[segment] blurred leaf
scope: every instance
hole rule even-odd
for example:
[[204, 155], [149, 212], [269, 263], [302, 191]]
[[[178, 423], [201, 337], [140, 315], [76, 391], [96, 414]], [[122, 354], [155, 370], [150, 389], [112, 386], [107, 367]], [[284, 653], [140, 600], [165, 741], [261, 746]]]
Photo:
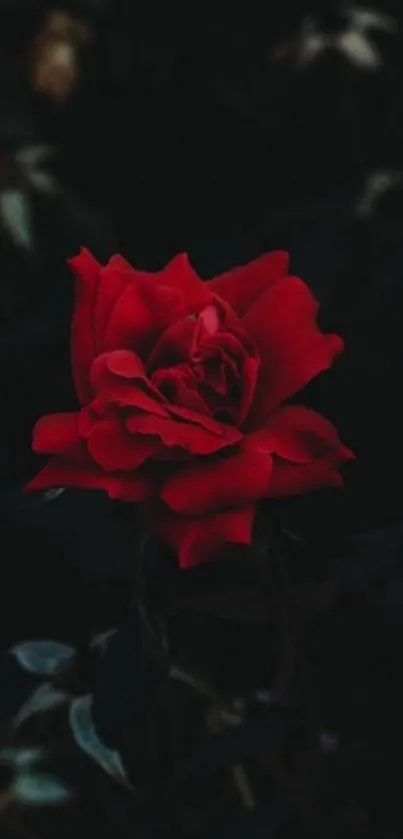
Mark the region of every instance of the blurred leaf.
[[340, 50], [346, 57], [350, 59], [352, 63], [365, 70], [376, 70], [381, 66], [382, 62], [380, 55], [376, 47], [361, 32], [351, 31], [346, 31], [340, 35], [337, 40], [337, 44]]
[[17, 768], [25, 768], [43, 759], [46, 755], [46, 751], [42, 748], [31, 746], [22, 746], [20, 747], [8, 748], [1, 751], [0, 754], [0, 763], [7, 764]]
[[23, 191], [15, 189], [9, 189], [3, 191], [0, 195], [0, 219], [16, 245], [30, 251], [33, 246], [32, 232], [31, 227], [31, 216], [28, 199]]
[[125, 784], [127, 784], [126, 772], [121, 759], [119, 752], [107, 748], [101, 741], [96, 731], [92, 716], [92, 696], [88, 694], [84, 697], [80, 697], [71, 702], [69, 720], [75, 742], [86, 754], [102, 767], [103, 770]]
[[16, 153], [15, 158], [19, 165], [23, 166], [34, 167], [48, 160], [53, 156], [54, 152], [51, 146], [43, 145], [33, 145], [21, 147]]
[[50, 640], [39, 641], [25, 642], [10, 649], [10, 653], [15, 656], [19, 664], [27, 671], [38, 675], [51, 676], [55, 675], [74, 657], [75, 653], [74, 647]]
[[39, 192], [50, 194], [55, 193], [55, 183], [51, 176], [45, 172], [41, 171], [36, 171], [29, 171], [26, 175], [27, 179], [32, 186]]
[[398, 25], [396, 20], [390, 16], [382, 13], [377, 10], [353, 6], [345, 9], [344, 13], [350, 21], [352, 26], [359, 31], [376, 30], [381, 30], [395, 34], [398, 32]]
[[110, 641], [117, 631], [116, 627], [103, 631], [94, 637], [91, 642], [91, 649], [96, 650], [102, 653], [106, 652]]
[[27, 701], [26, 701], [17, 714], [14, 720], [14, 726], [18, 727], [34, 714], [51, 710], [68, 701], [69, 697], [66, 693], [54, 689], [51, 683], [44, 683], [38, 687]]
[[13, 789], [15, 797], [22, 803], [29, 806], [60, 805], [68, 802], [72, 797], [72, 792], [62, 780], [52, 775], [39, 774], [33, 775], [21, 774], [14, 783]]
[[[311, 63], [324, 53], [333, 50], [343, 55], [350, 62], [364, 71], [374, 71], [379, 69], [383, 63], [382, 56], [378, 48], [371, 38], [374, 31], [397, 34], [398, 28], [396, 20], [386, 15], [380, 14], [370, 9], [360, 9], [353, 6], [341, 10], [341, 14], [347, 24], [340, 32], [335, 35], [325, 31], [320, 31], [321, 22], [312, 17], [304, 18], [298, 49], [298, 59], [300, 67]], [[276, 59], [283, 59], [293, 45], [293, 41], [280, 45], [280, 51], [276, 50], [272, 57]]]
[[57, 499], [61, 494], [65, 492], [65, 488], [58, 488], [56, 489], [51, 489], [45, 492], [42, 499], [44, 503], [48, 503], [52, 501]]
[[398, 171], [388, 170], [375, 170], [367, 176], [363, 190], [358, 200], [356, 207], [357, 213], [362, 216], [368, 216], [375, 209], [378, 202], [382, 195], [393, 187], [398, 186], [402, 183], [402, 173]]

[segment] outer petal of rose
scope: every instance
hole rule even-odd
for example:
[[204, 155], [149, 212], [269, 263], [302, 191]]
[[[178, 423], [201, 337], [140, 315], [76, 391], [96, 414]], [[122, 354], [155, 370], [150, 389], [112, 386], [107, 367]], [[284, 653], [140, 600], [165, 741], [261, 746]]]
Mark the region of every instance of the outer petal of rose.
[[139, 471], [123, 476], [110, 474], [100, 471], [71, 464], [60, 458], [53, 458], [38, 475], [33, 478], [26, 487], [26, 491], [37, 490], [42, 490], [50, 488], [75, 488], [99, 490], [103, 490], [107, 492], [110, 498], [131, 502], [138, 502], [147, 500], [151, 494], [153, 483], [151, 477], [143, 474]]
[[280, 279], [287, 274], [289, 262], [288, 254], [284, 251], [276, 251], [264, 255], [249, 263], [238, 267], [208, 282], [208, 287], [210, 291], [227, 301], [239, 316], [243, 316], [256, 302], [264, 294]]
[[76, 276], [76, 287], [75, 308], [72, 321], [71, 340], [72, 374], [77, 396], [81, 404], [85, 404], [91, 397], [91, 388], [89, 378], [92, 361], [97, 353], [94, 333], [93, 314], [100, 275], [101, 267], [88, 250], [82, 249], [80, 254], [67, 261]]
[[158, 512], [151, 509], [150, 520], [153, 528], [178, 556], [180, 568], [188, 568], [215, 559], [228, 543], [250, 545], [252, 540], [252, 533], [255, 511], [254, 506], [247, 506], [231, 511], [193, 518], [177, 516], [166, 511]]
[[78, 413], [61, 413], [42, 417], [35, 425], [33, 433], [33, 441], [32, 446], [33, 450], [39, 453], [54, 454], [60, 454], [67, 450], [76, 444], [78, 440]]
[[149, 458], [160, 450], [161, 444], [158, 438], [145, 438], [140, 435], [130, 435], [118, 419], [105, 419], [99, 421], [89, 435], [87, 441], [89, 452], [96, 463], [103, 469], [107, 471], [125, 470], [123, 471], [135, 470]]
[[101, 267], [98, 291], [94, 304], [93, 315], [93, 326], [96, 345], [98, 354], [104, 351], [104, 333], [112, 311], [118, 299], [130, 283], [134, 282], [137, 273], [119, 256], [113, 256], [105, 267]]
[[[168, 288], [173, 290], [175, 299], [180, 298], [185, 312], [197, 312], [211, 302], [211, 295], [204, 284], [191, 267], [186, 253], [176, 257], [161, 271], [153, 273], [138, 270], [132, 267], [119, 255], [113, 256], [106, 267], [101, 268], [99, 286], [93, 310], [94, 332], [98, 352], [102, 352], [109, 344], [104, 346], [104, 336], [111, 315], [117, 301], [129, 285], [141, 287], [147, 286], [150, 294], [156, 291], [159, 299], [158, 289], [162, 290], [162, 299], [166, 298]], [[132, 294], [127, 295], [131, 298]]]
[[272, 465], [272, 458], [268, 455], [259, 452], [245, 451], [231, 455], [213, 463], [197, 464], [183, 468], [167, 478], [160, 492], [163, 501], [174, 511], [183, 515], [202, 515], [232, 508], [237, 508], [254, 503], [265, 495], [269, 488]]
[[201, 280], [190, 264], [187, 253], [177, 254], [162, 270], [155, 272], [140, 271], [134, 268], [120, 255], [113, 256], [109, 264], [113, 268], [131, 275], [132, 279], [137, 277], [155, 285], [177, 289], [184, 303], [186, 311], [197, 313], [211, 302], [212, 296], [205, 282]]
[[212, 433], [202, 426], [186, 422], [181, 423], [173, 419], [166, 419], [155, 415], [139, 414], [128, 418], [125, 425], [131, 433], [149, 436], [158, 437], [167, 448], [177, 447], [194, 455], [207, 455], [218, 451], [240, 440], [241, 436], [236, 429], [232, 429], [228, 426], [228, 434], [216, 434]]
[[316, 323], [318, 305], [307, 286], [297, 277], [287, 277], [277, 282], [250, 310], [242, 321], [244, 327], [254, 339], [260, 353], [261, 361], [260, 371], [253, 404], [247, 426], [253, 427], [253, 422], [262, 418], [302, 388], [315, 376], [332, 365], [333, 361], [343, 348], [343, 341], [336, 335], [325, 335], [319, 329]]
[[[99, 286], [93, 314], [95, 335], [99, 354], [109, 348], [109, 344], [105, 344], [104, 337], [113, 311], [120, 297], [129, 286], [133, 286], [133, 290], [126, 295], [130, 299], [147, 287], [151, 294], [156, 284], [154, 279], [159, 275], [134, 268], [120, 255], [114, 255], [105, 267], [101, 268]], [[137, 323], [137, 319], [133, 324], [134, 329]]]
[[273, 462], [273, 469], [269, 488], [266, 494], [268, 498], [294, 495], [330, 487], [340, 487], [344, 483], [338, 470], [341, 464], [352, 459], [352, 453], [340, 444], [340, 449], [308, 463], [296, 464], [274, 457]]
[[263, 452], [277, 455], [284, 460], [299, 464], [308, 463], [320, 457], [326, 456], [330, 453], [345, 450], [340, 442], [336, 428], [324, 417], [312, 410], [304, 406], [291, 404], [282, 407], [268, 416], [264, 425], [259, 429], [245, 436], [243, 446], [246, 450]]
[[181, 296], [176, 289], [159, 285], [138, 276], [135, 281], [129, 284], [120, 296], [112, 310], [105, 330], [103, 340], [104, 350], [108, 351], [125, 348], [134, 350], [142, 357], [146, 356], [155, 342], [156, 338], [172, 323], [181, 318], [184, 313], [184, 306]]
[[187, 253], [181, 253], [174, 257], [161, 271], [154, 275], [155, 280], [158, 284], [176, 289], [179, 293], [184, 303], [186, 313], [198, 313], [212, 302], [212, 296], [209, 284], [201, 280], [190, 264]]

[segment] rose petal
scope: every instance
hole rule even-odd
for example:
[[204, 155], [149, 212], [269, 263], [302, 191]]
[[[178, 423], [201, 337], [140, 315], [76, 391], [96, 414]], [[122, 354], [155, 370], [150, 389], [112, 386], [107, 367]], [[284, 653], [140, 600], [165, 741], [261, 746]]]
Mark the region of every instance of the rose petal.
[[61, 413], [42, 417], [35, 425], [33, 433], [33, 441], [32, 446], [33, 450], [39, 453], [54, 454], [62, 453], [67, 449], [76, 444], [78, 440], [78, 413]]
[[253, 505], [235, 510], [189, 519], [162, 511], [151, 510], [150, 519], [153, 528], [178, 556], [180, 568], [188, 568], [215, 559], [228, 543], [250, 545], [252, 540], [252, 533], [255, 511]]
[[208, 282], [208, 287], [210, 291], [227, 301], [239, 316], [243, 316], [269, 288], [280, 279], [286, 275], [288, 270], [289, 258], [287, 253], [283, 251], [276, 251], [264, 255], [249, 263], [238, 267]]
[[166, 266], [156, 272], [148, 272], [134, 268], [120, 255], [113, 256], [109, 263], [110, 267], [130, 276], [132, 281], [138, 278], [156, 286], [169, 287], [179, 292], [187, 312], [197, 313], [211, 302], [212, 296], [205, 283], [199, 277], [190, 264], [187, 253], [177, 254]]
[[309, 408], [299, 405], [286, 405], [268, 416], [264, 427], [245, 436], [243, 447], [248, 450], [265, 452], [271, 454], [275, 454], [285, 460], [300, 464], [308, 463], [333, 451], [337, 451], [341, 446], [336, 429], [327, 419]]
[[297, 464], [273, 457], [273, 469], [269, 488], [266, 494], [268, 498], [294, 495], [330, 487], [341, 487], [344, 481], [338, 471], [341, 464], [354, 458], [352, 453], [340, 444], [340, 449], [308, 463]]
[[136, 273], [123, 258], [117, 255], [112, 257], [106, 266], [101, 268], [98, 289], [94, 305], [93, 319], [94, 321], [94, 333], [97, 352], [100, 353], [104, 351], [104, 334], [112, 311], [117, 301], [129, 284], [135, 281]]
[[213, 336], [218, 332], [221, 325], [221, 319], [220, 314], [216, 305], [212, 304], [203, 309], [200, 313], [200, 320], [209, 336]]
[[134, 472], [129, 475], [117, 476], [93, 469], [78, 466], [68, 463], [60, 458], [53, 458], [43, 470], [29, 482], [25, 489], [29, 491], [63, 487], [100, 490], [107, 491], [110, 498], [130, 502], [140, 502], [149, 499], [153, 485], [152, 477], [139, 471]]
[[157, 342], [147, 361], [147, 372], [151, 372], [159, 368], [166, 368], [191, 359], [194, 351], [197, 334], [197, 323], [193, 315], [188, 315], [167, 328]]
[[253, 428], [253, 423], [262, 418], [302, 388], [316, 375], [331, 366], [335, 358], [343, 348], [343, 341], [337, 335], [324, 335], [317, 326], [316, 319], [318, 305], [307, 286], [296, 277], [288, 277], [278, 281], [248, 312], [242, 323], [257, 345], [261, 359], [260, 372], [248, 425]]
[[184, 313], [184, 306], [178, 291], [137, 277], [135, 282], [128, 285], [116, 302], [105, 330], [103, 343], [105, 351], [127, 348], [134, 349], [141, 357], [145, 356], [159, 335], [172, 323], [180, 319]]
[[272, 463], [271, 456], [253, 452], [239, 452], [212, 463], [196, 464], [183, 468], [166, 479], [161, 491], [161, 499], [175, 512], [185, 515], [199, 515], [251, 504], [264, 496], [269, 486]]
[[159, 437], [164, 445], [168, 447], [177, 446], [194, 455], [206, 455], [211, 454], [239, 440], [241, 436], [237, 430], [227, 427], [224, 433], [219, 434], [213, 433], [201, 425], [180, 422], [170, 419], [161, 418], [154, 415], [134, 415], [127, 419], [126, 425], [129, 431], [133, 433], [155, 436]]
[[89, 405], [84, 407], [80, 412], [78, 418], [78, 432], [86, 447], [85, 442], [92, 432], [99, 421], [99, 416], [93, 408], [93, 402]]
[[211, 303], [212, 299], [211, 291], [207, 284], [200, 279], [190, 264], [187, 253], [182, 253], [173, 258], [164, 268], [163, 270], [154, 275], [156, 283], [176, 289], [180, 294], [186, 313], [192, 313], [196, 314], [206, 307]]
[[103, 353], [94, 360], [91, 370], [91, 379], [93, 390], [97, 394], [91, 405], [93, 409], [99, 413], [104, 411], [109, 405], [115, 404], [124, 407], [134, 407], [163, 416], [168, 416], [167, 412], [163, 406], [166, 401], [164, 397], [145, 375], [144, 368], [139, 358], [128, 350], [117, 350], [110, 353]]
[[189, 369], [184, 364], [182, 367], [178, 365], [167, 370], [163, 369], [157, 370], [153, 377], [153, 383], [163, 395], [178, 406], [199, 414], [205, 414], [211, 417], [211, 413], [207, 404], [196, 387], [196, 383]]
[[[207, 431], [216, 436], [224, 438], [228, 446], [238, 442], [242, 439], [242, 434], [238, 429], [231, 425], [222, 423], [207, 415], [194, 412], [182, 406], [168, 405], [167, 409], [172, 415], [192, 424], [203, 427]], [[182, 423], [178, 425], [182, 428]]]
[[260, 364], [260, 359], [256, 356], [246, 356], [243, 364], [241, 381], [242, 391], [238, 422], [241, 426], [248, 416], [253, 402], [258, 379]]
[[[148, 289], [151, 294], [155, 292], [157, 274], [139, 270], [133, 267], [120, 255], [114, 255], [105, 267], [101, 269], [100, 283], [94, 310], [94, 327], [97, 341], [98, 353], [108, 349], [105, 343], [105, 333], [112, 313], [120, 298], [129, 286], [133, 287], [132, 291], [127, 291], [129, 300], [141, 289]], [[119, 346], [119, 340], [116, 345]], [[134, 325], [138, 322], [134, 321]]]
[[113, 373], [118, 376], [129, 379], [146, 379], [146, 372], [143, 364], [140, 358], [133, 351], [121, 349], [123, 350], [116, 350], [112, 352], [106, 353], [100, 358], [105, 358], [105, 362], [108, 369]]
[[105, 419], [97, 423], [88, 438], [88, 449], [95, 462], [103, 469], [110, 471], [122, 470], [127, 471], [136, 469], [160, 449], [160, 442], [156, 440], [147, 440], [139, 435], [135, 437], [127, 433], [124, 427], [117, 419]]
[[73, 380], [78, 399], [82, 405], [91, 398], [91, 390], [89, 378], [90, 370], [93, 359], [97, 353], [94, 334], [94, 308], [100, 276], [101, 267], [88, 250], [82, 249], [80, 254], [67, 261], [76, 276], [76, 287], [75, 306], [71, 331], [71, 351]]

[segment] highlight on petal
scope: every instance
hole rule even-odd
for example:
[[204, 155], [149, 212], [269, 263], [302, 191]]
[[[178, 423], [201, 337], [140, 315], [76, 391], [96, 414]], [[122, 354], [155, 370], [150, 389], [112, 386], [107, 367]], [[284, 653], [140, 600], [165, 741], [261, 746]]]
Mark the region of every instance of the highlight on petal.
[[241, 507], [254, 503], [265, 495], [269, 487], [272, 462], [271, 456], [255, 452], [247, 452], [241, 451], [212, 463], [196, 464], [181, 469], [168, 478], [162, 486], [161, 499], [175, 512], [185, 515], [199, 515], [237, 507]]
[[93, 359], [97, 353], [94, 331], [93, 313], [100, 275], [101, 267], [88, 250], [82, 249], [80, 254], [67, 261], [77, 278], [76, 287], [75, 307], [71, 330], [71, 351], [73, 379], [78, 399], [82, 405], [91, 398], [91, 390], [89, 376], [91, 366]]
[[237, 509], [211, 515], [189, 518], [178, 516], [168, 511], [155, 510], [151, 509], [150, 516], [153, 528], [178, 556], [180, 568], [187, 568], [216, 559], [227, 544], [240, 544], [248, 546], [252, 541], [252, 532], [255, 513], [255, 507], [251, 505]]
[[252, 308], [243, 319], [242, 323], [254, 340], [260, 353], [261, 363], [254, 401], [248, 423], [250, 427], [304, 387], [313, 378], [321, 372], [329, 368], [343, 348], [343, 341], [336, 335], [322, 333], [316, 323], [318, 304], [307, 286], [298, 277], [286, 277], [277, 282]]
[[61, 413], [42, 417], [35, 425], [33, 433], [33, 441], [32, 446], [33, 450], [39, 453], [54, 454], [62, 453], [69, 448], [77, 443], [78, 439], [78, 413]]
[[218, 332], [221, 322], [219, 313], [216, 305], [209, 305], [200, 312], [200, 320], [209, 336], [213, 336]]
[[286, 251], [275, 251], [261, 256], [253, 261], [229, 271], [209, 281], [207, 285], [209, 290], [230, 304], [239, 317], [244, 316], [253, 305], [280, 279], [286, 276], [289, 264], [289, 257]]

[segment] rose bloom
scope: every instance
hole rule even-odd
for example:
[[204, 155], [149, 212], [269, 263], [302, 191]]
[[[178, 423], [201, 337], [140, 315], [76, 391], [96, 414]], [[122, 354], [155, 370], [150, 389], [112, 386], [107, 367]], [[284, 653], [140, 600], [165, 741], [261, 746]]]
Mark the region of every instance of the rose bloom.
[[353, 456], [340, 442], [335, 428], [324, 417], [301, 405], [284, 403], [318, 374], [329, 367], [344, 345], [338, 336], [322, 334], [316, 324], [317, 303], [305, 283], [288, 274], [288, 254], [276, 251], [205, 283], [197, 276], [184, 254], [176, 257], [162, 271], [153, 274], [133, 269], [121, 256], [114, 256], [104, 268], [85, 250], [69, 261], [77, 279], [76, 303], [72, 326], [72, 370], [80, 411], [42, 417], [34, 428], [33, 449], [53, 457], [27, 488], [76, 487], [106, 490], [111, 498], [142, 503], [151, 529], [162, 537], [177, 554], [182, 568], [216, 557], [225, 543], [251, 544], [256, 503], [261, 499], [289, 495], [342, 484], [338, 466]]

